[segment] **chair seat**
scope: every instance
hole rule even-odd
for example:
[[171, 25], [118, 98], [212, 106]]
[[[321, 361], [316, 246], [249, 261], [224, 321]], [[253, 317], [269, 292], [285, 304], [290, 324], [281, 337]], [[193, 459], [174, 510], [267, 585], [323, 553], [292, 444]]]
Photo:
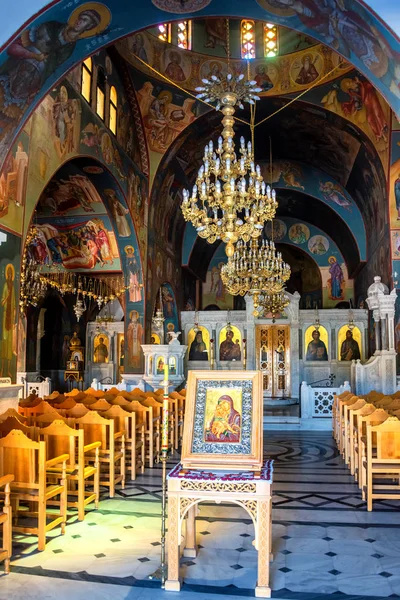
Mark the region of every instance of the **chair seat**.
[[[19, 498], [25, 500], [30, 500], [39, 501], [39, 489], [31, 489], [18, 487], [17, 489], [13, 489], [13, 486], [11, 486], [11, 495], [17, 493]], [[45, 487], [45, 498], [47, 499], [62, 493], [64, 489], [62, 485], [53, 484]]]

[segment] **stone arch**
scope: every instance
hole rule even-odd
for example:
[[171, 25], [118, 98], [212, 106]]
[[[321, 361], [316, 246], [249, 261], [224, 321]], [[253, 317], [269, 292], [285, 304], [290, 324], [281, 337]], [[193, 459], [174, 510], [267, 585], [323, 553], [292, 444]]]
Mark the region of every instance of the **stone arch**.
[[[90, 54], [111, 43], [134, 32], [157, 23], [170, 20], [171, 14], [158, 9], [154, 4], [137, 7], [132, 5], [132, 19], [128, 18], [125, 6], [124, 11], [113, 10], [116, 2], [109, 0], [98, 4], [96, 21], [87, 26], [87, 30], [78, 33], [77, 38], [62, 48], [52, 48], [53, 63], [44, 62], [44, 69], [27, 61], [19, 52], [22, 43], [19, 35], [24, 32], [41, 27], [55, 46], [60, 34], [67, 26], [74, 12], [85, 10], [84, 5], [72, 10], [67, 17], [62, 9], [62, 2], [53, 2], [27, 21], [15, 23], [17, 33], [4, 45], [0, 56], [3, 93], [11, 110], [7, 110], [7, 124], [1, 141], [0, 160], [3, 161], [14, 137], [36, 105], [50, 88], [70, 69]], [[273, 22], [309, 35], [338, 52], [368, 78], [382, 94], [396, 112], [400, 114], [400, 101], [397, 91], [399, 82], [397, 68], [400, 52], [400, 43], [393, 32], [361, 0], [349, 0], [350, 8], [343, 7], [341, 3], [331, 0], [330, 14], [325, 13], [316, 2], [311, 5], [311, 13], [304, 14], [300, 3], [293, 7], [277, 0], [253, 0], [246, 3], [242, 16]], [[214, 0], [211, 4], [204, 1], [200, 16], [199, 11], [185, 14], [185, 18], [212, 16], [235, 16], [235, 7], [227, 0]], [[333, 11], [339, 25], [333, 34], [330, 25], [330, 16]], [[359, 46], [368, 48], [368, 52], [361, 53]], [[136, 25], [127, 28], [129, 22]]]

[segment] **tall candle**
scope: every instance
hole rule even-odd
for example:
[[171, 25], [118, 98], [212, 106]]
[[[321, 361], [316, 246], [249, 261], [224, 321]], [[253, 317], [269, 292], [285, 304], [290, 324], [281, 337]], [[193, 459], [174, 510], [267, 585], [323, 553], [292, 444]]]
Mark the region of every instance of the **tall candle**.
[[168, 431], [169, 411], [168, 380], [168, 362], [164, 366], [164, 383], [163, 406], [162, 429], [162, 440], [161, 449], [164, 453], [168, 451]]

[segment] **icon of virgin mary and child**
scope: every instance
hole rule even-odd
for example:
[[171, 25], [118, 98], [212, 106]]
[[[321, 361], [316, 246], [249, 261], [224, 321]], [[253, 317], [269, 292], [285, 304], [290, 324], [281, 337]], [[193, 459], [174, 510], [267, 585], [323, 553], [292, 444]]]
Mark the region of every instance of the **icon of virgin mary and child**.
[[223, 395], [218, 399], [213, 416], [205, 431], [205, 442], [211, 442], [240, 443], [241, 419], [239, 412], [234, 407], [233, 399], [228, 395]]

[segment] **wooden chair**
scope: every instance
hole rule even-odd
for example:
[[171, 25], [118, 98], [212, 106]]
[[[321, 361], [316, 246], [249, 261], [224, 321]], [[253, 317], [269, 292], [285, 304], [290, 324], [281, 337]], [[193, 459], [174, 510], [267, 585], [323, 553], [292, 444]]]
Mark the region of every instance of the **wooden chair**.
[[381, 424], [388, 419], [390, 415], [383, 409], [376, 409], [375, 411], [365, 416], [358, 416], [357, 420], [358, 434], [358, 441], [355, 453], [358, 467], [357, 472], [357, 478], [359, 489], [364, 490], [366, 483], [366, 470], [362, 467], [366, 459], [366, 429], [368, 424], [373, 426]]
[[[153, 421], [155, 428], [155, 462], [159, 462], [160, 453], [161, 449], [161, 435], [162, 413], [162, 404], [156, 400], [150, 397], [148, 397], [142, 400], [141, 399], [141, 404], [145, 407], [152, 409]], [[171, 439], [171, 429], [169, 429], [169, 444]]]
[[0, 414], [0, 422], [5, 420], [10, 417], [12, 417], [18, 420], [23, 423], [27, 423], [27, 418], [23, 416], [23, 415], [12, 408], [8, 408], [4, 413]]
[[10, 562], [12, 555], [12, 510], [10, 500], [10, 485], [14, 480], [14, 475], [10, 474], [0, 477], [0, 489], [5, 488], [1, 495], [4, 495], [4, 503], [3, 510], [0, 514], [0, 525], [2, 525], [2, 547], [0, 547], [0, 561], [4, 561], [4, 566], [5, 574], [10, 573]]
[[337, 409], [338, 427], [338, 438], [337, 442], [340, 453], [344, 455], [345, 438], [344, 437], [344, 407], [349, 405], [354, 404], [359, 400], [359, 397], [352, 395], [343, 400], [339, 400]]
[[[91, 444], [100, 441], [101, 445], [99, 451], [100, 475], [100, 485], [108, 486], [110, 498], [114, 497], [115, 493], [115, 485], [120, 483], [123, 490], [125, 486], [125, 436], [124, 432], [116, 431], [115, 424], [112, 419], [107, 419], [103, 417], [95, 411], [91, 411], [79, 419], [75, 419], [75, 425], [84, 431], [85, 444]], [[86, 455], [87, 459], [95, 454], [93, 450]], [[118, 442], [120, 447], [116, 448]]]
[[[332, 405], [332, 411], [333, 437], [338, 444], [338, 438], [337, 434], [338, 428], [338, 411], [339, 401], [347, 398], [348, 396], [353, 395], [351, 391], [345, 391], [341, 394], [337, 395], [335, 393]], [[177, 392], [172, 392], [172, 394], [179, 394], [180, 397], [185, 397]]]
[[158, 463], [160, 450], [160, 430], [161, 422], [159, 416], [154, 416], [152, 406], [146, 406], [134, 399], [129, 406], [124, 407], [125, 410], [136, 413], [136, 420], [137, 424], [144, 425], [145, 437], [145, 458], [148, 462], [150, 468], [153, 468], [155, 460]]
[[117, 431], [125, 431], [125, 464], [128, 465], [128, 471], [130, 471], [130, 479], [135, 481], [138, 469], [144, 474], [145, 456], [145, 423], [136, 423], [136, 413], [126, 411], [123, 406], [117, 405], [113, 405], [110, 409], [102, 413], [103, 418], [112, 419], [115, 421], [115, 426]]
[[[73, 429], [61, 420], [55, 420], [47, 427], [39, 430], [40, 438], [46, 442], [47, 460], [61, 454], [69, 454], [66, 468], [67, 480], [67, 506], [78, 508], [78, 520], [83, 521], [85, 516], [85, 507], [93, 501], [97, 510], [99, 499], [99, 449], [101, 445], [100, 441], [84, 445], [84, 429]], [[84, 460], [87, 455], [94, 452], [94, 459], [93, 463]], [[50, 470], [56, 477], [62, 475], [59, 467]], [[92, 491], [86, 490], [91, 478]], [[70, 496], [74, 497], [74, 500], [69, 500]]]
[[[14, 523], [13, 529], [18, 532], [34, 534], [38, 536], [38, 548], [41, 552], [46, 547], [46, 533], [61, 524], [61, 533], [65, 534], [66, 516], [66, 463], [68, 459], [67, 453], [46, 461], [46, 444], [42, 441], [36, 442], [31, 440], [21, 431], [13, 430], [4, 438], [0, 439], [0, 476], [12, 472], [15, 480], [11, 483], [11, 500], [14, 507], [16, 524]], [[61, 467], [61, 473], [60, 484], [48, 484], [48, 470], [55, 467]], [[60, 514], [56, 515], [47, 513], [48, 502], [58, 496], [60, 497]], [[37, 518], [37, 526], [23, 526], [19, 524], [18, 517], [23, 514], [27, 516]], [[30, 506], [37, 504], [37, 511], [25, 510], [21, 509], [20, 502], [29, 502]]]
[[348, 405], [345, 404], [343, 407], [343, 414], [344, 428], [343, 432], [344, 440], [344, 458], [345, 464], [349, 464], [350, 458], [350, 450], [352, 434], [351, 421], [351, 412], [362, 408], [368, 403], [363, 399], [358, 399], [355, 403]]
[[[395, 417], [390, 417], [383, 423], [375, 426], [367, 425], [367, 454], [364, 466], [367, 472], [366, 486], [367, 508], [368, 512], [372, 510], [374, 499], [400, 499], [400, 421]], [[374, 475], [388, 480], [386, 484], [374, 484]]]
[[23, 416], [27, 418], [29, 424], [34, 426], [37, 416], [41, 415], [45, 413], [50, 413], [58, 415], [57, 409], [52, 406], [44, 399], [41, 403], [33, 407], [20, 408], [20, 411]]
[[370, 403], [365, 403], [361, 408], [357, 409], [352, 409], [350, 412], [350, 423], [349, 427], [350, 431], [350, 440], [349, 459], [349, 463], [350, 473], [355, 476], [357, 482], [358, 472], [358, 416], [362, 417], [367, 416], [373, 413], [377, 409], [374, 405]]

